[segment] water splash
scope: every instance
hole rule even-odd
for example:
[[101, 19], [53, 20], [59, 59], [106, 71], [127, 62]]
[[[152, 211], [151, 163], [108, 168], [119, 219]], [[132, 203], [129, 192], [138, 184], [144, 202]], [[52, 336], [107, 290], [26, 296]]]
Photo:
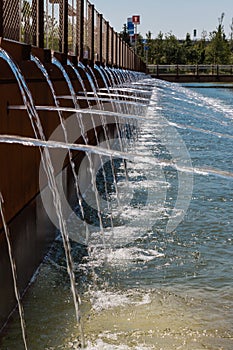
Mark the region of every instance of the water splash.
[[[98, 289], [88, 291], [93, 306], [88, 315], [87, 328], [88, 340], [87, 344], [90, 349], [117, 349], [148, 348], [183, 349], [223, 347], [230, 349], [231, 332], [221, 332], [221, 322], [228, 311], [228, 321], [223, 325], [230, 330], [229, 313], [231, 293], [222, 287], [223, 275], [219, 275], [219, 283], [222, 292], [217, 293], [217, 288], [208, 285], [210, 277], [208, 266], [209, 261], [205, 256], [205, 248], [212, 256], [215, 263], [220, 259], [219, 250], [224, 252], [227, 246], [230, 252], [231, 241], [230, 224], [230, 216], [222, 225], [229, 226], [229, 238], [224, 237], [222, 246], [219, 242], [223, 236], [218, 219], [214, 218], [212, 231], [208, 220], [198, 227], [202, 215], [208, 215], [207, 211], [201, 214], [203, 201], [208, 202], [203, 196], [197, 204], [197, 217], [190, 223], [189, 218], [171, 234], [164, 229], [171, 215], [171, 207], [165, 206], [172, 196], [175, 200], [175, 185], [173, 192], [169, 192], [174, 184], [169, 177], [170, 173], [175, 174], [174, 181], [180, 182], [177, 175], [192, 174], [196, 181], [205, 185], [213, 182], [231, 187], [233, 176], [231, 170], [218, 169], [216, 161], [212, 167], [181, 163], [179, 150], [182, 145], [167, 137], [167, 133], [174, 135], [174, 129], [182, 126], [182, 135], [186, 136], [185, 129], [211, 135], [212, 131], [193, 125], [187, 125], [176, 119], [173, 108], [164, 107], [164, 98], [170, 96], [173, 102], [182, 100], [188, 92], [178, 90], [177, 86], [166, 85], [167, 91], [162, 83], [148, 81], [133, 84], [132, 92], [139, 98], [141, 87], [144, 92], [148, 90], [148, 94], [143, 93], [144, 98], [152, 101], [154, 105], [149, 104], [147, 116], [139, 115], [142, 119], [137, 142], [129, 148], [129, 152], [120, 152], [93, 146], [80, 145], [20, 139], [17, 141], [40, 147], [61, 147], [75, 149], [84, 148], [86, 152], [100, 152], [104, 155], [117, 153], [119, 157], [124, 157], [129, 160], [129, 185], [137, 195], [123, 209], [123, 213], [116, 213], [118, 221], [116, 246], [109, 253], [107, 264], [101, 246], [97, 247], [82, 265], [75, 265], [75, 272], [86, 271], [90, 265], [96, 268]], [[146, 187], [152, 196], [156, 181], [158, 185], [153, 195], [161, 195], [161, 206], [155, 204], [155, 198], [151, 198], [146, 210], [142, 207], [146, 204], [141, 201]], [[221, 320], [213, 320], [218, 313], [210, 312], [217, 308], [216, 295], [223, 296], [226, 292], [226, 299], [222, 302], [223, 310]], [[217, 212], [223, 215], [223, 207], [218, 208], [218, 205], [226, 200], [221, 188], [216, 189], [220, 202], [215, 202], [216, 198], [210, 197]], [[79, 346], [75, 335], [64, 341], [63, 348], [74, 349]], [[194, 119], [199, 112], [192, 108], [197, 105], [190, 103], [190, 110], [184, 102], [190, 114]], [[225, 134], [217, 130], [212, 132], [214, 137], [224, 139]], [[193, 300], [196, 295], [195, 288], [200, 290], [199, 304]], [[175, 293], [165, 293], [163, 286], [169, 286]], [[123, 187], [123, 193], [126, 195], [130, 188], [125, 189], [123, 181], [117, 184]], [[157, 286], [154, 291], [143, 290], [143, 286], [150, 287]], [[2, 142], [18, 142], [5, 136]], [[113, 98], [121, 98], [117, 87], [115, 91]], [[137, 218], [135, 227], [130, 227], [130, 220]], [[212, 288], [212, 299], [204, 293]], [[225, 263], [220, 262], [224, 270], [228, 268], [225, 258]], [[157, 169], [151, 178], [146, 173], [152, 174], [153, 166]], [[180, 222], [180, 213], [178, 209], [172, 214], [178, 216]], [[193, 297], [189, 300], [186, 294], [187, 289]], [[206, 119], [211, 120], [211, 107]], [[93, 114], [105, 113], [93, 109]], [[165, 112], [170, 112], [169, 118], [164, 118]], [[166, 198], [162, 197], [163, 191], [168, 193]], [[219, 181], [220, 177], [231, 181]], [[140, 295], [135, 297], [135, 293], [140, 291]], [[87, 280], [87, 273], [82, 279]], [[87, 108], [82, 115], [88, 113]], [[182, 112], [178, 108], [177, 115]], [[180, 290], [176, 287], [180, 282]], [[122, 113], [122, 120], [126, 114]], [[119, 333], [115, 328], [119, 326]], [[178, 296], [183, 292], [183, 297]], [[203, 321], [199, 323], [201, 316]]]
[[17, 270], [15, 261], [12, 250], [11, 245], [10, 233], [5, 219], [4, 210], [4, 202], [1, 191], [0, 194], [0, 216], [2, 220], [4, 230], [7, 243], [8, 251], [10, 262], [13, 280], [14, 290], [15, 295], [18, 307], [20, 319], [21, 329], [23, 341], [25, 349], [26, 350], [28, 350], [26, 331], [26, 325], [25, 321], [23, 305], [22, 305], [20, 293], [18, 285], [17, 276]]
[[[54, 172], [49, 153], [46, 147], [44, 153], [41, 152], [41, 159], [48, 179], [48, 183], [52, 194], [56, 211], [58, 217], [60, 230], [62, 237], [66, 256], [67, 266], [67, 271], [70, 278], [71, 289], [74, 303], [76, 320], [79, 326], [81, 338], [82, 346], [83, 348], [85, 344], [84, 337], [81, 321], [80, 310], [80, 306], [81, 300], [78, 293], [76, 289], [75, 276], [73, 270], [73, 263], [70, 246], [69, 237], [67, 230], [66, 224], [63, 218], [63, 213], [59, 194], [56, 183]], [[45, 136], [43, 130], [40, 119], [34, 106], [33, 100], [24, 78], [21, 72], [16, 64], [6, 51], [0, 48], [0, 56], [3, 60], [7, 62], [13, 73], [16, 79], [19, 86], [22, 97], [24, 103], [27, 108], [28, 116], [30, 120], [35, 136], [36, 137], [45, 140]]]

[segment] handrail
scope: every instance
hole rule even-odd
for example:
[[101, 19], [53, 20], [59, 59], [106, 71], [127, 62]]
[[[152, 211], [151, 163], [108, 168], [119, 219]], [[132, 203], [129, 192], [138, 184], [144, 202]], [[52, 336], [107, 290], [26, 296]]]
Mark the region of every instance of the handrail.
[[158, 76], [156, 77], [163, 75], [171, 75], [175, 76], [186, 75], [192, 75], [196, 76], [203, 75], [214, 75], [218, 76], [227, 75], [233, 75], [233, 65], [220, 65], [216, 64], [208, 65], [201, 64], [195, 65], [185, 65], [181, 64], [175, 65], [176, 64], [169, 65], [165, 65], [157, 64], [159, 65], [148, 64], [147, 67], [148, 73], [151, 74]]

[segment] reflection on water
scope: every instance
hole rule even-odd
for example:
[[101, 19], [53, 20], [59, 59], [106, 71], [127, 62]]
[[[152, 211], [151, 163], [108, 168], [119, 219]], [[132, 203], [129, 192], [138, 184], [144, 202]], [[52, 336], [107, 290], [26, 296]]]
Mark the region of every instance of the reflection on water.
[[[84, 248], [73, 242], [72, 249], [79, 288], [83, 297], [82, 311], [87, 349], [134, 349], [138, 350], [155, 349], [211, 349], [232, 350], [233, 334], [232, 226], [232, 206], [233, 180], [225, 174], [232, 173], [232, 138], [218, 137], [217, 133], [233, 135], [233, 91], [225, 89], [206, 89], [190, 90], [174, 84], [153, 80], [141, 85], [144, 90], [149, 84], [154, 84], [148, 121], [144, 120], [140, 128], [137, 141], [129, 147], [129, 151], [154, 158], [171, 165], [164, 167], [158, 163], [127, 162], [128, 183], [125, 179], [125, 173], [119, 164], [116, 168], [116, 176], [122, 208], [114, 204], [114, 192], [109, 184], [109, 195], [113, 198], [112, 211], [114, 225], [114, 239], [106, 227], [106, 237], [111, 236], [111, 245], [105, 249], [95, 242], [94, 235], [89, 256]], [[61, 243], [58, 237], [37, 278], [24, 301], [29, 347], [34, 350], [79, 349], [79, 331], [75, 326], [75, 319], [68, 278], [65, 271], [65, 261]], [[1, 345], [2, 350], [23, 349], [19, 323], [16, 318], [10, 325]], [[181, 168], [175, 166], [180, 160], [175, 156], [182, 154], [183, 150], [172, 150], [168, 130], [174, 134], [178, 131], [186, 147], [186, 154], [190, 156], [191, 164], [182, 164]], [[181, 182], [186, 165], [192, 170], [193, 184], [190, 204], [189, 199], [189, 183]], [[183, 219], [172, 233], [166, 228], [171, 216]], [[99, 173], [98, 191], [101, 197], [101, 173]], [[181, 147], [178, 138], [173, 143], [173, 147]], [[175, 129], [175, 124], [182, 125], [182, 129]], [[177, 208], [177, 199], [180, 195], [180, 204]]]
[[[199, 349], [232, 349], [232, 312], [229, 307], [233, 300], [229, 298], [230, 289], [224, 288], [219, 292], [210, 288], [187, 289], [180, 285], [168, 288], [159, 287], [154, 289], [140, 288], [140, 280], [135, 280], [135, 287], [126, 289], [122, 286], [109, 287], [106, 280], [96, 289], [92, 286], [91, 290], [84, 293], [83, 313], [85, 320], [85, 334], [88, 341], [88, 349]], [[79, 342], [77, 338], [78, 330], [74, 327], [75, 321], [72, 302], [68, 285], [64, 282], [65, 274], [47, 262], [42, 268], [36, 284], [31, 290], [25, 301], [25, 309], [27, 317], [28, 341], [32, 349], [79, 349]], [[20, 329], [18, 323], [14, 322], [11, 326], [10, 333], [0, 349], [24, 349], [20, 343]], [[123, 266], [121, 273], [125, 270]], [[17, 348], [15, 346], [17, 338]]]

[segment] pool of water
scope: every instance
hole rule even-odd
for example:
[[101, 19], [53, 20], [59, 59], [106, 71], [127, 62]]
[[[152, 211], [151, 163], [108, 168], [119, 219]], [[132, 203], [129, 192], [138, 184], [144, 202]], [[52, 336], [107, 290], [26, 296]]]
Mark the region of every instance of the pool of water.
[[[122, 161], [116, 167], [116, 176], [121, 207], [115, 204], [115, 191], [109, 187], [109, 196], [113, 198], [112, 215], [115, 229], [106, 228], [107, 245], [96, 244], [94, 239], [88, 252], [75, 241], [72, 246], [78, 288], [82, 296], [82, 317], [87, 349], [168, 349], [219, 349], [230, 350], [233, 346], [233, 266], [232, 226], [233, 220], [232, 198], [233, 188], [233, 162], [232, 158], [233, 132], [233, 90], [224, 88], [189, 88], [156, 80], [147, 80], [144, 88], [150, 86], [152, 93], [146, 116], [140, 124], [136, 140], [128, 146], [128, 152], [138, 154], [133, 161], [127, 161], [127, 182]], [[36, 280], [25, 298], [24, 303], [29, 349], [78, 349], [80, 345], [79, 331], [76, 325], [73, 305], [61, 242], [58, 236], [52, 250], [42, 266]], [[2, 340], [1, 350], [23, 349], [18, 319], [16, 315]]]

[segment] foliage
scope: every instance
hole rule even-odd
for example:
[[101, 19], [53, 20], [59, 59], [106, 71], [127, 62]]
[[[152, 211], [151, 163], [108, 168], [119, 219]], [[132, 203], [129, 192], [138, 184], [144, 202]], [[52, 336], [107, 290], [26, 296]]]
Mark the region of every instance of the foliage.
[[[230, 27], [231, 31], [229, 40], [226, 37], [223, 24], [224, 16], [223, 12], [218, 20], [218, 26], [208, 35], [206, 31], [203, 31], [200, 39], [192, 41], [190, 33], [186, 33], [186, 40], [178, 40], [171, 32], [164, 34], [160, 31], [156, 38], [153, 40], [150, 30], [146, 35], [146, 43], [143, 44], [142, 36], [139, 35], [137, 47], [137, 52], [146, 63], [151, 64], [233, 64], [233, 18]], [[146, 51], [142, 46], [146, 46]], [[127, 33], [127, 28], [125, 28], [126, 33]]]
[[45, 42], [44, 44], [46, 48], [49, 48], [55, 51], [59, 51], [60, 48], [59, 43], [60, 42], [59, 37], [59, 27], [58, 23], [56, 19], [49, 15], [45, 15], [44, 19], [45, 27]]
[[222, 14], [220, 19], [219, 20], [219, 24], [217, 30], [210, 33], [210, 43], [206, 49], [206, 63], [221, 64], [226, 64], [230, 63], [231, 54], [230, 49], [230, 47], [225, 35], [224, 30], [222, 23], [223, 22], [224, 14]]
[[32, 9], [30, 4], [28, 1], [24, 0], [22, 4], [21, 17], [21, 40], [26, 43], [30, 43], [32, 38], [31, 39], [32, 31], [31, 19], [32, 15]]
[[122, 39], [124, 41], [128, 44], [130, 45], [130, 36], [128, 32], [127, 25], [125, 24], [123, 25], [123, 29], [120, 33], [120, 36]]

